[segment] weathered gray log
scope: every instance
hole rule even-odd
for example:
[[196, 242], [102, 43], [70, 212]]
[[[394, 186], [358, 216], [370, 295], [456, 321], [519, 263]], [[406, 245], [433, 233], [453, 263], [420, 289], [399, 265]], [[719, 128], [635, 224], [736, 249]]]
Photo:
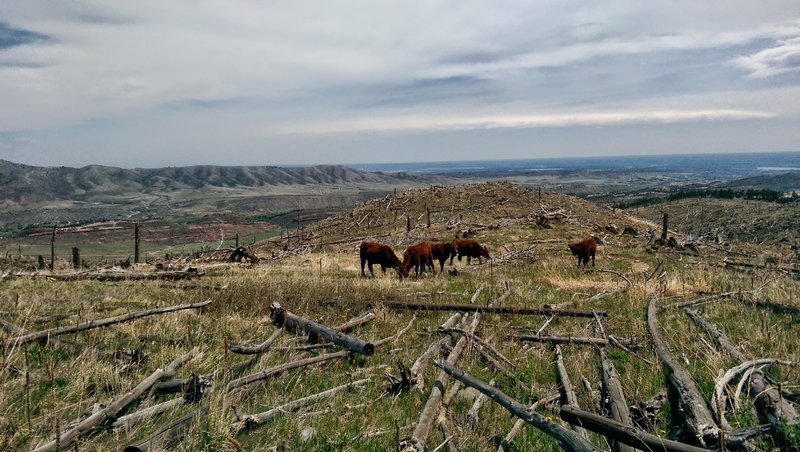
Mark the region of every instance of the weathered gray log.
[[[384, 301], [382, 302], [387, 308], [395, 309], [428, 310], [441, 311], [478, 312], [490, 314], [538, 315], [550, 316], [551, 315], [558, 315], [570, 317], [594, 317], [593, 311], [563, 310], [544, 308], [533, 308], [506, 306], [481, 306], [469, 304], [446, 304], [415, 302], [391, 301]], [[607, 312], [598, 310], [597, 315], [606, 316]]]
[[[507, 339], [530, 342], [561, 344], [577, 344], [603, 346], [614, 346], [614, 343], [604, 338], [584, 337], [556, 336], [524, 335], [526, 334], [512, 334], [506, 336]], [[635, 343], [633, 339], [618, 339], [616, 340], [625, 347], [637, 348], [640, 346]]]
[[414, 315], [407, 325], [396, 333], [397, 334], [384, 338], [380, 339], [372, 343], [376, 347], [381, 346], [387, 343], [396, 341], [397, 339], [411, 329], [415, 320], [416, 320], [416, 316]]
[[483, 381], [461, 371], [452, 365], [439, 359], [433, 363], [449, 375], [465, 384], [485, 394], [512, 414], [554, 438], [563, 449], [576, 452], [597, 451], [597, 447], [570, 429], [565, 428], [549, 419], [530, 410], [498, 389], [490, 386]]
[[183, 416], [144, 439], [136, 443], [127, 446], [122, 450], [125, 452], [147, 452], [151, 450], [163, 450], [168, 449], [180, 442], [195, 422], [208, 415], [209, 409], [206, 404], [197, 410]]
[[[610, 415], [612, 419], [624, 425], [632, 426], [632, 422], [629, 409], [623, 392], [621, 383], [613, 363], [608, 357], [606, 350], [601, 347], [598, 350], [600, 356], [602, 371], [603, 386], [605, 393], [604, 399]], [[617, 452], [632, 452], [634, 449], [619, 441], [615, 441], [614, 448]]]
[[112, 428], [121, 428], [129, 430], [141, 420], [155, 416], [166, 411], [168, 411], [181, 406], [186, 403], [186, 399], [182, 397], [178, 397], [161, 403], [135, 412], [118, 418], [112, 424]]
[[188, 304], [158, 308], [97, 320], [91, 320], [77, 325], [53, 328], [16, 337], [11, 339], [12, 343], [19, 345], [40, 340], [44, 338], [51, 338], [60, 335], [79, 332], [95, 328], [103, 327], [127, 321], [154, 315], [171, 312], [189, 309], [197, 309], [202, 308], [210, 304], [213, 300], [208, 300], [198, 303]]
[[[570, 405], [579, 406], [575, 392], [571, 384], [564, 362], [560, 345], [556, 344], [554, 347], [556, 358], [556, 364], [559, 380], [559, 384], [562, 391], [565, 404]], [[582, 437], [588, 441], [588, 436], [585, 430], [577, 426], [572, 425], [572, 429]]]
[[[445, 388], [449, 378], [445, 372], [440, 372], [431, 389], [430, 395], [419, 417], [418, 421], [410, 439], [407, 442], [405, 450], [425, 451], [426, 447], [427, 441], [442, 404]], [[466, 347], [468, 341], [466, 337], [461, 337], [453, 347], [447, 358], [447, 362], [453, 364], [458, 360], [461, 354]], [[474, 332], [480, 320], [481, 315], [477, 312], [472, 318], [472, 320], [466, 331], [470, 333]]]
[[304, 330], [310, 334], [315, 334], [330, 342], [332, 342], [353, 352], [363, 354], [370, 357], [374, 352], [374, 345], [372, 344], [315, 322], [287, 311], [281, 307], [279, 303], [273, 302], [270, 307], [272, 320], [277, 326], [289, 329], [300, 329]]
[[[449, 335], [436, 341], [428, 347], [428, 349], [419, 356], [412, 365], [410, 369], [412, 377], [416, 379], [416, 386], [421, 389], [424, 387], [424, 381], [423, 374], [431, 356], [437, 356], [443, 345], [451, 346], [453, 342], [453, 337]], [[453, 313], [438, 329], [445, 329], [452, 328], [462, 317], [460, 313]]]
[[786, 445], [793, 444], [792, 441], [797, 441], [796, 437], [790, 438], [791, 431], [788, 427], [800, 425], [800, 416], [795, 408], [789, 401], [782, 397], [780, 392], [776, 388], [768, 386], [763, 373], [759, 372], [754, 372], [750, 378], [750, 394], [754, 399], [754, 405], [761, 421], [769, 424], [772, 428], [773, 433]]
[[176, 359], [163, 369], [158, 369], [124, 395], [101, 410], [96, 412], [73, 427], [57, 434], [57, 438], [34, 449], [35, 452], [54, 450], [58, 447], [65, 448], [72, 444], [79, 435], [87, 432], [101, 423], [111, 418], [133, 401], [139, 397], [161, 378], [173, 375], [177, 370], [194, 357], [200, 350], [196, 347]]
[[232, 426], [232, 431], [236, 434], [246, 429], [251, 429], [260, 426], [289, 412], [295, 411], [307, 406], [327, 399], [344, 390], [363, 385], [370, 381], [368, 378], [338, 386], [316, 394], [289, 402], [267, 411], [261, 413], [241, 416], [237, 420]]
[[[518, 418], [513, 425], [498, 447], [497, 452], [506, 452], [510, 450], [514, 439], [521, 430], [525, 423], [523, 419]], [[528, 407], [528, 411], [533, 412], [538, 408], [538, 406], [544, 403], [549, 403], [557, 400], [560, 398], [560, 394], [556, 393], [538, 400]]]
[[59, 274], [47, 274], [46, 278], [51, 280], [64, 281], [92, 280], [101, 281], [117, 281], [140, 280], [181, 280], [195, 278], [202, 276], [203, 272], [191, 271], [169, 271], [147, 272], [126, 272], [82, 272]]
[[573, 406], [565, 405], [560, 408], [560, 417], [568, 423], [582, 427], [638, 449], [649, 451], [676, 452], [706, 452], [709, 450], [698, 447], [659, 437], [635, 428], [593, 413], [587, 412]]
[[496, 359], [501, 361], [507, 366], [511, 368], [516, 368], [515, 364], [487, 342], [480, 337], [474, 334], [467, 334], [467, 332], [460, 328], [451, 328], [447, 329], [440, 329], [439, 331], [443, 333], [451, 333], [453, 332], [464, 335], [469, 339], [480, 349], [491, 355]]
[[751, 303], [759, 307], [766, 308], [775, 312], [780, 313], [796, 314], [800, 314], [800, 306], [796, 306], [783, 304], [775, 302], [765, 299], [761, 300], [756, 300]]
[[258, 382], [278, 375], [290, 370], [322, 362], [347, 356], [348, 351], [344, 350], [338, 352], [321, 355], [316, 356], [293, 361], [269, 368], [259, 372], [239, 378], [230, 381], [225, 390], [229, 392], [250, 384]]
[[678, 362], [670, 351], [658, 329], [657, 319], [656, 298], [653, 297], [648, 306], [647, 323], [654, 342], [656, 353], [666, 367], [669, 386], [674, 392], [676, 404], [672, 405], [672, 411], [683, 423], [687, 431], [700, 446], [717, 445], [722, 439], [728, 447], [737, 447], [743, 445], [746, 441], [767, 431], [763, 426], [744, 428], [729, 432], [723, 432], [717, 424], [706, 404], [699, 390], [689, 374]]
[[656, 313], [656, 298], [652, 297], [648, 307], [647, 321], [655, 346], [656, 353], [666, 367], [668, 383], [677, 395], [677, 406], [673, 406], [673, 412], [677, 417], [682, 419], [687, 431], [691, 434], [695, 442], [702, 446], [716, 444], [719, 440], [719, 428], [713, 418], [699, 390], [689, 374], [679, 363], [667, 346], [658, 329]]
[[694, 323], [704, 331], [716, 344], [719, 347], [729, 354], [740, 363], [747, 361], [746, 357], [744, 355], [727, 337], [721, 330], [701, 316], [698, 311], [686, 308], [684, 310]]
[[285, 330], [278, 327], [268, 339], [261, 343], [253, 345], [245, 344], [229, 344], [228, 349], [234, 353], [247, 355], [254, 354], [260, 354], [266, 352]]
[[791, 362], [784, 361], [776, 359], [766, 358], [768, 359], [762, 359], [744, 362], [730, 369], [720, 378], [716, 381], [711, 403], [712, 409], [715, 413], [720, 424], [724, 429], [732, 429], [725, 416], [725, 408], [727, 404], [727, 399], [724, 393], [726, 387], [736, 376], [747, 370], [756, 366], [771, 364], [776, 364], [791, 365]]
[[[48, 344], [54, 347], [76, 356], [80, 355], [85, 350], [81, 345], [61, 341], [54, 339], [50, 339]], [[24, 336], [31, 333], [27, 330], [21, 328], [14, 324], [1, 319], [0, 320], [0, 328], [18, 337]], [[48, 343], [47, 338], [43, 338], [38, 341], [43, 344]], [[7, 342], [8, 345], [4, 344], [6, 346], [13, 344], [14, 339], [9, 339]]]
[[[472, 406], [468, 412], [467, 417], [466, 424], [468, 429], [474, 430], [479, 424], [479, 412], [482, 407], [485, 403], [488, 398], [485, 394], [481, 393], [475, 398]], [[495, 379], [491, 379], [488, 384], [493, 387], [496, 385]]]

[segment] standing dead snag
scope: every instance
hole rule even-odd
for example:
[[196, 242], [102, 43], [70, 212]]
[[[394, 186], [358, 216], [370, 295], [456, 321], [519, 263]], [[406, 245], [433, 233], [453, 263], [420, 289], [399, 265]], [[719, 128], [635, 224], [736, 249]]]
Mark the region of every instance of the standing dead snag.
[[461, 371], [448, 362], [439, 360], [433, 363], [449, 375], [468, 386], [472, 387], [485, 394], [494, 401], [502, 406], [512, 414], [554, 438], [561, 447], [567, 451], [580, 452], [597, 451], [598, 449], [590, 442], [573, 431], [563, 427], [549, 419], [530, 410], [498, 389], [490, 386], [483, 381]]
[[314, 334], [338, 345], [344, 347], [353, 352], [363, 354], [370, 357], [374, 352], [374, 345], [370, 343], [366, 342], [294, 314], [283, 309], [279, 303], [273, 302], [270, 308], [272, 320], [277, 326], [289, 329], [301, 329], [306, 331], [310, 334]]
[[187, 353], [177, 358], [164, 369], [158, 369], [124, 395], [104, 408], [96, 412], [73, 427], [63, 432], [58, 432], [56, 439], [34, 449], [37, 452], [53, 450], [70, 446], [78, 436], [90, 430], [101, 423], [111, 418], [144, 393], [161, 378], [171, 376], [198, 353], [199, 349], [196, 347]]

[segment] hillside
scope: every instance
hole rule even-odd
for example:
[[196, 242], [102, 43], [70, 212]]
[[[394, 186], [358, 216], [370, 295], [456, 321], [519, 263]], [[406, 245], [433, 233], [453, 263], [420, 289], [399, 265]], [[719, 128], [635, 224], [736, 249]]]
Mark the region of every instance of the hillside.
[[746, 189], [767, 189], [782, 192], [790, 192], [795, 191], [800, 192], [800, 172], [789, 172], [784, 174], [764, 175], [737, 179], [723, 184], [725, 188]]
[[[140, 449], [199, 450], [399, 450], [413, 438], [423, 436], [424, 451], [451, 443], [457, 451], [560, 451], [557, 440], [529, 424], [514, 428], [515, 418], [499, 405], [450, 378], [437, 383], [436, 359], [452, 358], [457, 368], [489, 383], [534, 411], [550, 424], [570, 428], [560, 417], [567, 395], [560, 388], [561, 374], [571, 381], [576, 406], [607, 418], [612, 405], [632, 408], [632, 423], [638, 430], [696, 445], [702, 442], [691, 433], [692, 419], [662, 394], [670, 380], [654, 332], [696, 389], [698, 405], [717, 412], [711, 400], [720, 375], [745, 360], [772, 358], [798, 363], [796, 310], [800, 279], [785, 262], [768, 266], [725, 266], [731, 254], [721, 247], [698, 247], [698, 253], [671, 247], [654, 248], [645, 231], [659, 227], [650, 221], [575, 198], [500, 181], [458, 186], [433, 186], [390, 193], [247, 247], [261, 258], [258, 263], [230, 263], [228, 250], [137, 265], [134, 272], [105, 271], [102, 276], [144, 274], [155, 278], [191, 266], [192, 281], [71, 279], [81, 276], [59, 261], [55, 272], [0, 270], [0, 306], [3, 343], [8, 344], [0, 373], [0, 450], [26, 450], [56, 439], [64, 449], [67, 426], [118, 399], [178, 358], [197, 347], [195, 358], [127, 404], [109, 420], [135, 414], [114, 427], [105, 422], [73, 439], [80, 450], [118, 450], [138, 443]], [[393, 272], [361, 278], [357, 243], [366, 238], [391, 245], [397, 254], [421, 238], [447, 239], [468, 235], [489, 248], [491, 261], [454, 260], [443, 272], [401, 279]], [[771, 362], [762, 372], [781, 389], [755, 390], [745, 377], [737, 404], [723, 412], [733, 429], [753, 427], [767, 422], [756, 408], [773, 395], [794, 407], [800, 382], [795, 364]], [[348, 353], [333, 343], [321, 343], [301, 330], [277, 327], [269, 316], [271, 302], [322, 325], [342, 327], [351, 338], [374, 344], [374, 354]], [[165, 313], [20, 345], [15, 340], [20, 328], [33, 332], [207, 299], [212, 302], [199, 310]], [[752, 450], [795, 450], [800, 444], [800, 428], [784, 425], [745, 444]], [[591, 233], [600, 239], [596, 267], [578, 268], [566, 244]], [[735, 238], [729, 243], [753, 253], [752, 257], [734, 256], [741, 263], [767, 262], [761, 256], [780, 249], [770, 243], [748, 244]], [[725, 334], [731, 345], [723, 350], [682, 308], [687, 305]], [[359, 384], [306, 407], [290, 403], [355, 381]], [[425, 435], [415, 435], [429, 401], [440, 399]], [[585, 436], [596, 450], [611, 450], [609, 438], [589, 431]], [[534, 309], [526, 314], [476, 311], [489, 308]], [[402, 368], [415, 368], [408, 385], [396, 384]], [[626, 400], [611, 401], [608, 380]], [[717, 429], [717, 415], [707, 414], [707, 429]], [[440, 328], [456, 311], [461, 312], [447, 330]], [[733, 379], [724, 393], [733, 398], [737, 385]], [[626, 226], [638, 230], [637, 236], [621, 232]], [[171, 426], [167, 437], [151, 436]]]
[[360, 171], [340, 166], [323, 165], [310, 167], [234, 166], [205, 166], [171, 167], [152, 169], [126, 169], [94, 165], [79, 168], [61, 167], [37, 167], [0, 160], [0, 206], [23, 205], [39, 202], [62, 200], [85, 201], [129, 195], [172, 193], [210, 188], [261, 187], [295, 185], [346, 185], [372, 183], [393, 184], [422, 180], [418, 177], [402, 173], [389, 174]]

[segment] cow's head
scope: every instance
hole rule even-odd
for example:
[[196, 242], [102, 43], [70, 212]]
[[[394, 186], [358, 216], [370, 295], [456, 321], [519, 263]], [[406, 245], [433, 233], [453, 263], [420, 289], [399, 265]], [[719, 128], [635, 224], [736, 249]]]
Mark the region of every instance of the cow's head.
[[486, 246], [481, 246], [480, 249], [480, 255], [488, 259], [491, 259], [488, 249]]

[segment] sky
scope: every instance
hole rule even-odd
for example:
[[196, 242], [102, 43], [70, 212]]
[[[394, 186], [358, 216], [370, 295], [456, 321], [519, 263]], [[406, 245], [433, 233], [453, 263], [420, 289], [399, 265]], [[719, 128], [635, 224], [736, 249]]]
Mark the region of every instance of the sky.
[[140, 0], [135, 2], [4, 0], [0, 4], [0, 159], [36, 165], [150, 167], [208, 164], [229, 165], [297, 165], [691, 153], [800, 151], [800, 1], [741, 0], [605, 1], [338, 1]]

